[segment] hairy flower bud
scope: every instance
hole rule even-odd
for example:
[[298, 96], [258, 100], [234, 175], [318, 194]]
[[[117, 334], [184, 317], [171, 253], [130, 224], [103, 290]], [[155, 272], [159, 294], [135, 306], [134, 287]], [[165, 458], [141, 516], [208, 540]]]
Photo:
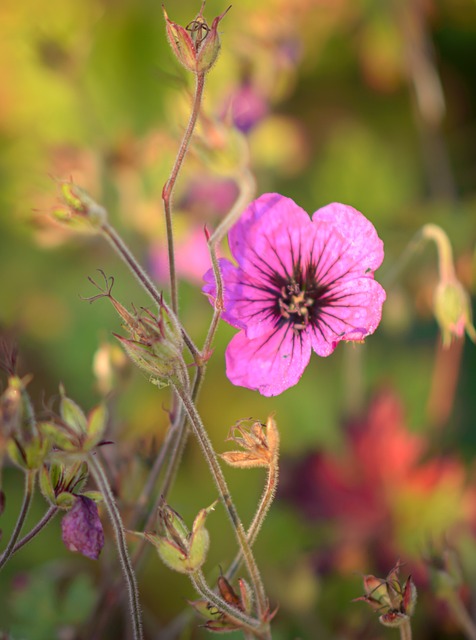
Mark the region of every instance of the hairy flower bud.
[[55, 420], [42, 422], [38, 425], [41, 433], [48, 437], [56, 450], [66, 453], [83, 455], [91, 450], [100, 443], [107, 425], [108, 415], [105, 404], [100, 404], [93, 408], [87, 416], [83, 411], [73, 400], [66, 396], [64, 388], [61, 386], [60, 416]]
[[35, 470], [41, 467], [48, 450], [48, 442], [38, 428], [32, 405], [26, 387], [28, 380], [22, 379], [14, 375], [9, 378], [7, 388], [0, 397], [0, 445], [7, 450], [10, 458], [15, 464], [23, 469]]
[[181, 516], [168, 505], [163, 503], [159, 509], [159, 530], [157, 534], [149, 532], [142, 533], [134, 532], [138, 536], [145, 538], [155, 546], [162, 561], [171, 569], [181, 573], [192, 573], [198, 570], [203, 564], [207, 556], [209, 545], [209, 535], [205, 525], [205, 521], [209, 513], [214, 510], [215, 502], [210, 507], [200, 510], [194, 521], [191, 533], [187, 528]]
[[51, 215], [59, 222], [65, 224], [75, 230], [83, 232], [98, 232], [107, 219], [107, 214], [106, 210], [92, 199], [85, 190], [69, 181], [60, 182], [61, 200], [66, 207], [53, 210]]
[[373, 610], [380, 613], [379, 621], [382, 625], [390, 627], [399, 627], [407, 622], [414, 612], [417, 596], [416, 587], [410, 575], [403, 585], [400, 583], [399, 578], [400, 563], [397, 562], [385, 579], [377, 578], [372, 575], [367, 575], [363, 578], [365, 595], [353, 600], [366, 602], [371, 606]]
[[194, 73], [204, 73], [209, 71], [217, 59], [220, 48], [220, 39], [217, 31], [218, 25], [228, 11], [230, 7], [212, 21], [211, 28], [203, 17], [204, 1], [197, 17], [184, 28], [170, 20], [164, 6], [163, 10], [166, 23], [166, 32], [172, 50], [179, 61], [185, 68]]

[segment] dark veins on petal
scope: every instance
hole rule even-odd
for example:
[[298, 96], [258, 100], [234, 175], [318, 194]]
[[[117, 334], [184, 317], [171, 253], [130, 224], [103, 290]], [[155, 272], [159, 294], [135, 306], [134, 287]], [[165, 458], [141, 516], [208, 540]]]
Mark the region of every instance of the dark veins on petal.
[[[275, 247], [269, 242], [269, 247], [280, 264], [281, 270], [273, 269], [262, 256], [253, 251], [256, 259], [255, 266], [261, 274], [262, 278], [247, 282], [245, 287], [255, 289], [255, 294], [248, 297], [248, 301], [261, 304], [261, 308], [249, 315], [265, 317], [273, 323], [275, 332], [285, 329], [286, 333], [291, 330], [297, 339], [303, 330], [318, 331], [325, 340], [324, 327], [340, 337], [346, 333], [346, 329], [356, 329], [338, 315], [338, 309], [344, 307], [358, 307], [351, 302], [352, 294], [348, 291], [341, 291], [339, 286], [342, 280], [354, 270], [354, 265], [343, 259], [346, 252], [343, 247], [331, 261], [326, 260], [328, 245], [317, 257], [312, 254], [305, 265], [300, 248], [296, 256], [290, 237], [290, 247], [293, 267], [290, 274]], [[338, 264], [341, 260], [345, 266], [344, 272], [340, 270]], [[264, 295], [257, 297], [258, 291]]]

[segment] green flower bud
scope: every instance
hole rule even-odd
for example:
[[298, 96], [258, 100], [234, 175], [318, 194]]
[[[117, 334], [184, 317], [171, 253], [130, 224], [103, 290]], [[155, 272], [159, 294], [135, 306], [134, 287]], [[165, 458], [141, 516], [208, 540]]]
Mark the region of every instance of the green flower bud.
[[206, 558], [209, 546], [209, 534], [205, 527], [205, 519], [215, 506], [216, 502], [209, 507], [200, 511], [194, 521], [191, 533], [187, 528], [181, 516], [165, 503], [159, 509], [159, 530], [157, 534], [149, 532], [142, 533], [134, 532], [137, 536], [145, 538], [155, 546], [162, 561], [171, 569], [181, 573], [194, 573], [202, 566]]
[[52, 211], [52, 215], [55, 220], [72, 228], [75, 230], [85, 232], [97, 232], [107, 220], [107, 214], [106, 210], [92, 199], [85, 190], [69, 181], [60, 182], [61, 199], [66, 208], [57, 209]]
[[455, 277], [448, 281], [440, 281], [436, 289], [434, 299], [434, 313], [442, 332], [442, 336], [443, 346], [448, 347], [451, 343], [454, 337], [458, 338], [464, 336], [465, 330], [474, 343], [476, 340], [476, 331], [472, 323], [472, 315], [470, 298], [467, 292], [462, 285]]

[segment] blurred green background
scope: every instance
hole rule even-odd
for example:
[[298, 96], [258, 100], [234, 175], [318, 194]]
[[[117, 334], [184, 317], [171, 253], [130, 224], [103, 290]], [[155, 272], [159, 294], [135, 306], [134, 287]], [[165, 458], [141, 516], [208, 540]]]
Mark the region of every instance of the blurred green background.
[[[276, 191], [291, 197], [310, 213], [333, 200], [359, 208], [374, 224], [385, 243], [387, 257], [376, 278], [385, 283], [414, 233], [427, 221], [442, 225], [454, 245], [458, 276], [473, 295], [475, 290], [476, 190], [476, 2], [466, 0], [238, 0], [220, 25], [222, 52], [208, 79], [199, 137], [184, 165], [175, 196], [177, 238], [186, 239], [190, 226], [214, 228], [224, 203], [212, 199], [220, 184], [227, 201], [237, 166], [236, 137], [246, 140], [259, 192]], [[102, 397], [92, 363], [98, 350], [121, 326], [111, 307], [102, 300], [90, 306], [81, 297], [95, 294], [86, 278], [100, 268], [116, 279], [114, 294], [123, 304], [148, 305], [148, 300], [102, 239], [72, 235], [50, 223], [48, 214], [57, 204], [57, 179], [73, 179], [109, 210], [110, 220], [144, 265], [152, 266], [165, 237], [160, 196], [188, 117], [192, 80], [173, 58], [167, 43], [160, 3], [143, 0], [84, 0], [80, 2], [3, 0], [0, 7], [0, 265], [1, 269], [0, 328], [18, 339], [21, 372], [34, 374], [29, 388], [38, 407], [64, 384], [68, 394], [88, 410]], [[341, 345], [329, 359], [313, 358], [298, 386], [271, 400], [231, 385], [224, 375], [224, 350], [234, 330], [221, 325], [199, 407], [219, 452], [232, 423], [250, 416], [263, 420], [274, 411], [281, 430], [284, 486], [299, 486], [300, 461], [313, 451], [338, 455], [346, 446], [346, 423], [364, 414], [372, 397], [381, 387], [391, 388], [402, 404], [408, 430], [428, 439], [428, 456], [446, 452], [460, 461], [464, 486], [471, 481], [476, 439], [475, 347], [467, 340], [442, 355], [431, 301], [438, 274], [435, 249], [430, 246], [414, 256], [389, 289], [381, 327], [365, 346]], [[270, 513], [255, 548], [273, 603], [280, 605], [274, 637], [384, 637], [376, 623], [365, 632], [369, 612], [348, 603], [361, 592], [359, 574], [376, 570], [374, 557], [363, 551], [323, 576], [314, 557], [335, 534], [331, 524], [309, 520], [283, 493]], [[29, 640], [72, 636], [91, 608], [93, 583], [104, 581], [115, 556], [110, 547], [100, 568], [61, 549], [59, 521], [15, 557], [0, 578], [0, 625]], [[169, 394], [134, 371], [123, 385], [114, 409], [113, 439], [122, 455], [138, 443], [144, 465], [127, 460], [129, 473], [121, 488], [132, 502], [153, 452], [163, 439], [168, 423]], [[171, 574], [152, 553], [140, 580], [147, 624], [159, 632], [193, 595], [185, 577]], [[443, 499], [435, 502], [429, 528], [411, 503], [397, 524], [396, 553], [413, 560], [430, 537], [438, 537], [452, 521], [474, 524], [470, 516], [450, 513]], [[190, 524], [197, 511], [215, 500], [215, 491], [195, 444], [189, 445], [170, 502]], [[195, 277], [180, 284], [183, 323], [199, 345], [204, 338], [212, 311]], [[260, 471], [230, 471], [226, 473], [243, 520], [251, 518], [264, 481]], [[235, 546], [224, 513], [219, 509], [209, 520], [212, 542], [209, 567], [214, 578], [231, 557]], [[9, 466], [4, 472], [7, 507], [2, 518], [5, 534], [12, 528], [21, 492], [21, 475]], [[185, 26], [199, 12], [199, 1], [169, 0], [169, 18]], [[251, 92], [247, 126], [240, 121], [230, 102], [244, 86]], [[205, 14], [210, 21], [228, 6], [221, 0], [208, 0]], [[440, 637], [421, 614], [419, 623], [428, 637]], [[31, 522], [45, 510], [41, 497], [32, 509]], [[210, 184], [209, 191], [197, 197], [197, 184]], [[35, 624], [26, 621], [33, 609]]]

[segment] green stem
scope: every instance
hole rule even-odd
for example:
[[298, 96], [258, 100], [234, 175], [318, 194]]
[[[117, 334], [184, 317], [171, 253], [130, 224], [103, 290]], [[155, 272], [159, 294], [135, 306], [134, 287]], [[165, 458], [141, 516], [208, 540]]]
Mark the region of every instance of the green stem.
[[454, 265], [452, 246], [446, 233], [442, 228], [437, 225], [429, 223], [424, 225], [421, 230], [422, 237], [429, 239], [434, 241], [437, 249], [438, 255], [439, 273], [440, 281], [449, 282], [456, 280]]
[[[101, 227], [102, 234], [107, 240], [135, 277], [157, 306], [159, 310], [162, 306], [171, 317], [175, 315], [164, 300], [162, 295], [156, 287], [147, 273], [140, 264], [117, 232], [109, 223], [105, 222]], [[200, 360], [200, 353], [183, 326], [179, 323], [184, 340], [196, 363]]]
[[[261, 499], [254, 517], [247, 532], [247, 538], [249, 546], [252, 547], [263, 523], [267, 513], [272, 503], [275, 493], [278, 481], [279, 471], [277, 460], [273, 460], [267, 471], [267, 477], [265, 487]], [[238, 570], [243, 558], [240, 550], [236, 556], [226, 573], [227, 579], [231, 580]]]
[[215, 592], [209, 588], [201, 570], [189, 575], [192, 583], [197, 592], [208, 602], [215, 606], [221, 612], [225, 613], [230, 620], [232, 622], [255, 635], [262, 637], [258, 630], [260, 629], [260, 622], [255, 620], [229, 604]]
[[12, 551], [12, 555], [18, 551], [35, 537], [53, 518], [59, 512], [59, 508], [55, 506], [51, 506], [46, 512], [39, 522], [32, 528], [28, 534], [27, 534], [16, 543]]
[[248, 571], [255, 595], [259, 620], [264, 620], [268, 609], [267, 600], [260, 574], [250, 547], [247, 536], [229, 492], [226, 481], [207, 433], [196, 408], [193, 402], [185, 389], [176, 385], [174, 387], [184, 406], [189, 418], [192, 429], [200, 445], [213, 477], [221, 498], [231, 522], [245, 563]]
[[92, 454], [88, 458], [88, 464], [97, 486], [101, 492], [114, 530], [117, 547], [125, 580], [128, 588], [129, 601], [134, 640], [142, 640], [143, 638], [140, 606], [137, 582], [128, 552], [122, 520], [106, 475], [104, 470], [96, 455]]
[[172, 220], [172, 199], [173, 191], [177, 178], [179, 172], [188, 149], [190, 142], [200, 111], [205, 80], [205, 73], [198, 73], [196, 76], [196, 84], [191, 115], [170, 175], [163, 188], [162, 196], [164, 204], [164, 211], [165, 215], [169, 262], [170, 288], [171, 294], [172, 308], [175, 314], [178, 312], [178, 299], [177, 282], [175, 265], [174, 242]]
[[457, 592], [453, 591], [445, 598], [456, 620], [464, 634], [469, 640], [476, 640], [476, 626], [467, 611]]
[[402, 624], [399, 628], [400, 632], [400, 640], [412, 640], [412, 633], [410, 619], [406, 619], [408, 620], [404, 620]]
[[3, 553], [0, 557], [0, 570], [6, 563], [13, 554], [30, 506], [31, 504], [34, 489], [36, 474], [36, 470], [28, 470], [25, 475], [25, 485], [23, 501], [15, 526], [8, 543]]

